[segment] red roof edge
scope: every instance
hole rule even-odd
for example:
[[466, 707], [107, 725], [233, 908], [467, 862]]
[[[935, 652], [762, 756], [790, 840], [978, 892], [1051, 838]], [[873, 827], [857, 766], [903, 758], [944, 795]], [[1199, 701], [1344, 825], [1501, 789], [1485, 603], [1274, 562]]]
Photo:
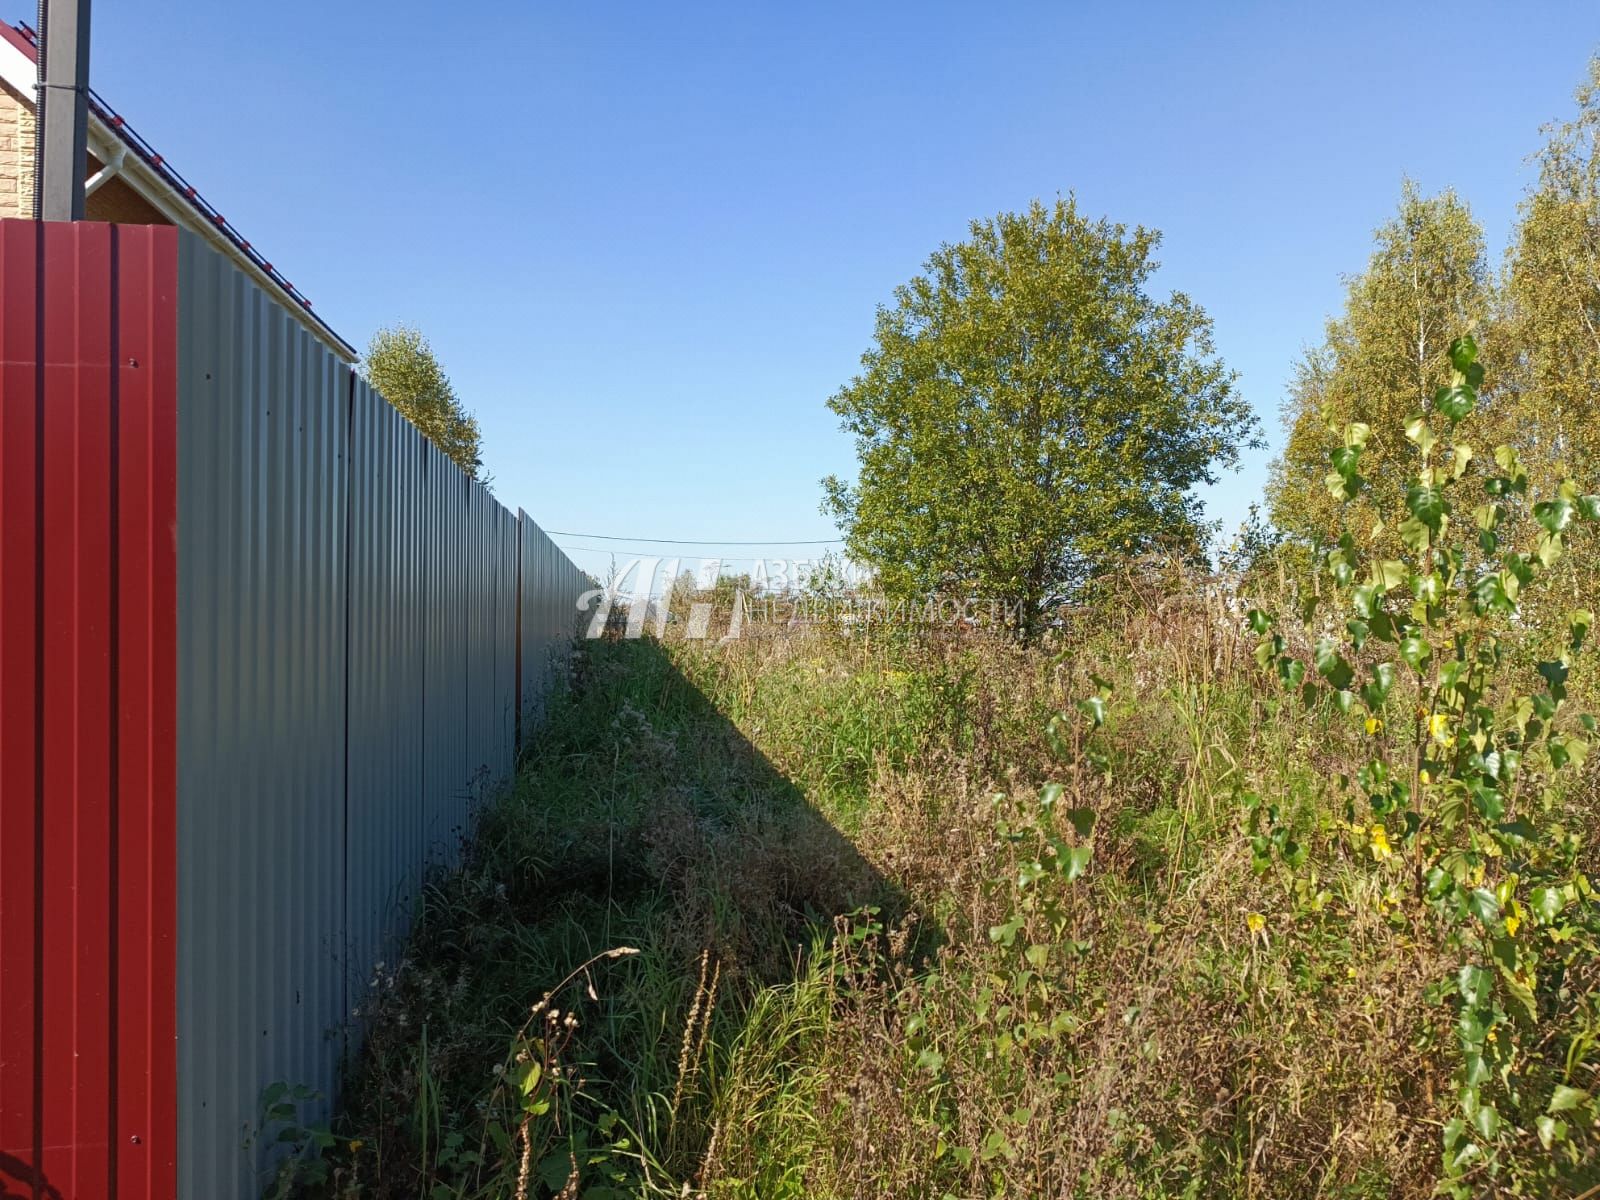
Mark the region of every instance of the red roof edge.
[[29, 29], [25, 26], [13, 27], [0, 20], [0, 36], [24, 53], [32, 61], [37, 62], [37, 47]]

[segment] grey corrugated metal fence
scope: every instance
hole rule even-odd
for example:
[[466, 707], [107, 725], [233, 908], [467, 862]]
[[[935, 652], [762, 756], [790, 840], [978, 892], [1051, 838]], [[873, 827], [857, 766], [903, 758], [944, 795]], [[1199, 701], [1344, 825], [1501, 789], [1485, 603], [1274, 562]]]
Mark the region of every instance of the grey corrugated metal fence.
[[378, 960], [393, 954], [427, 867], [455, 862], [478, 802], [512, 771], [518, 727], [535, 719], [576, 628], [576, 600], [589, 581], [525, 514], [508, 512], [331, 355], [298, 322], [194, 236], [179, 243], [178, 514], [178, 1174], [181, 1196], [202, 1200], [255, 1197], [270, 1166], [271, 1147], [251, 1142], [261, 1090], [278, 1079], [333, 1095], [351, 1012]]

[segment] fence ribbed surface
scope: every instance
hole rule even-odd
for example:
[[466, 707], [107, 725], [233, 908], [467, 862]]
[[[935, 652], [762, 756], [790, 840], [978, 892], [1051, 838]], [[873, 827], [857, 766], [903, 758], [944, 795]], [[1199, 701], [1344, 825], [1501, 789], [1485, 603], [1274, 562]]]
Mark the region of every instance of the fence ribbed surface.
[[0, 761], [0, 1193], [85, 1200], [255, 1200], [281, 1153], [258, 1125], [261, 1093], [275, 1081], [317, 1090], [300, 1119], [317, 1121], [334, 1102], [341, 1054], [361, 1031], [351, 1017], [379, 960], [394, 958], [428, 868], [457, 863], [483, 799], [513, 772], [518, 731], [528, 731], [570, 644], [586, 579], [538, 529], [461, 472], [287, 312], [199, 239], [176, 230], [3, 221], [0, 237]]

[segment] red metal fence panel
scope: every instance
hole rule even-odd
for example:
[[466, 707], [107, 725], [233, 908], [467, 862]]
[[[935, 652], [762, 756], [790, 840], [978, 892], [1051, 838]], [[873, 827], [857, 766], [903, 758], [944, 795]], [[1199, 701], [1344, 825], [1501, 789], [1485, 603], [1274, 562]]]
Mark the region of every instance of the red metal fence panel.
[[175, 1194], [175, 801], [176, 230], [0, 221], [0, 548], [0, 965], [0, 1195], [164, 1198]]

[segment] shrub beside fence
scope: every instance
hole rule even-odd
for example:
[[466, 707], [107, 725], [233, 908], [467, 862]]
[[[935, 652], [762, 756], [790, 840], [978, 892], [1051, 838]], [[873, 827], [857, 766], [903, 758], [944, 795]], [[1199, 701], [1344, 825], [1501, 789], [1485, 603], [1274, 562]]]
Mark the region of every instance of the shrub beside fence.
[[377, 960], [394, 951], [425, 871], [457, 856], [479, 799], [512, 772], [519, 732], [533, 720], [572, 637], [586, 579], [523, 512], [511, 513], [454, 466], [282, 307], [196, 238], [175, 229], [0, 222], [0, 547], [0, 963], [0, 1195], [253, 1198], [270, 1167], [271, 1147], [254, 1136], [260, 1092], [278, 1079], [333, 1097], [350, 1016]]

